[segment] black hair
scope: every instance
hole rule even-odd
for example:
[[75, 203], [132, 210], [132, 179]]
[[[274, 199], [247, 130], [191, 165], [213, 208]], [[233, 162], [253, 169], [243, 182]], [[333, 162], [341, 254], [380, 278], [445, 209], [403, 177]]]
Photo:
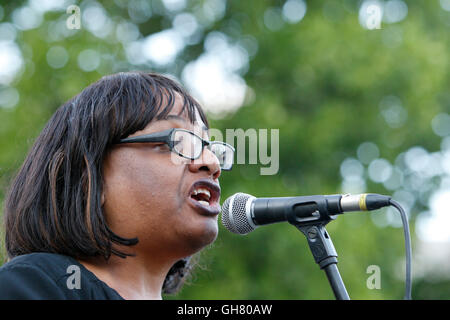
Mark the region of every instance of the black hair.
[[[102, 210], [101, 197], [103, 186], [103, 161], [108, 151], [113, 144], [135, 132], [144, 129], [153, 119], [162, 119], [172, 110], [177, 93], [183, 98], [183, 106], [180, 114], [186, 111], [189, 119], [193, 124], [196, 110], [209, 129], [209, 124], [199, 103], [186, 92], [177, 81], [161, 74], [138, 72], [124, 72], [102, 77], [57, 109], [36, 140], [10, 187], [5, 200], [4, 222], [5, 230], [5, 246], [9, 258], [20, 255], [35, 252], [46, 252], [64, 254], [80, 259], [88, 257], [101, 256], [107, 259], [113, 254], [125, 258], [130, 255], [117, 249], [114, 244], [131, 246], [139, 242], [137, 238], [125, 239], [109, 230]], [[186, 274], [191, 269], [190, 258], [179, 260], [167, 274], [162, 293], [175, 293], [183, 283]]]

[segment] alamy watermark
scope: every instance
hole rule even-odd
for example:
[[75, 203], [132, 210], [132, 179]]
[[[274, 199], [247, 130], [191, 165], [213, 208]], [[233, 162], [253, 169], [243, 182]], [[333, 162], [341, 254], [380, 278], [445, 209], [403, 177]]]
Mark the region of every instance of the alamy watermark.
[[[244, 129], [225, 129], [225, 137], [220, 129], [209, 128], [209, 136], [211, 141], [222, 141], [227, 143], [235, 148], [235, 158], [232, 164], [243, 164], [262, 165], [260, 172], [261, 175], [274, 175], [278, 173], [279, 169], [279, 129], [265, 129], [258, 129], [251, 128], [244, 131]], [[172, 152], [171, 157], [171, 161], [176, 164], [182, 164], [187, 161], [176, 154]], [[194, 161], [207, 161], [203, 157], [205, 153], [202, 153], [201, 157]]]
[[367, 15], [366, 25], [367, 29], [372, 30], [377, 29], [381, 29], [381, 24], [383, 13], [381, 7], [377, 5], [373, 4], [372, 4], [367, 7], [366, 11]]
[[66, 20], [66, 25], [68, 29], [80, 29], [81, 27], [81, 12], [80, 8], [76, 5], [71, 5], [66, 9], [66, 13], [70, 15]]
[[[274, 175], [278, 173], [279, 167], [279, 129], [270, 129], [270, 156], [269, 153], [269, 144], [268, 129], [257, 129], [251, 128], [246, 130], [240, 129], [226, 129], [225, 132], [226, 139], [224, 140], [221, 130], [215, 129], [210, 129], [210, 137], [220, 141], [224, 141], [234, 146], [236, 150], [236, 164], [259, 164], [265, 166], [260, 168], [260, 175]], [[248, 138], [248, 144], [245, 142]], [[248, 154], [246, 151], [248, 146]]]
[[81, 271], [79, 266], [75, 265], [69, 265], [66, 271], [67, 274], [71, 275], [67, 278], [66, 283], [67, 288], [71, 290], [76, 289], [81, 289]]
[[381, 270], [379, 266], [377, 265], [371, 265], [367, 267], [366, 272], [367, 274], [371, 274], [367, 279], [366, 284], [367, 288], [371, 290], [376, 289], [381, 289]]

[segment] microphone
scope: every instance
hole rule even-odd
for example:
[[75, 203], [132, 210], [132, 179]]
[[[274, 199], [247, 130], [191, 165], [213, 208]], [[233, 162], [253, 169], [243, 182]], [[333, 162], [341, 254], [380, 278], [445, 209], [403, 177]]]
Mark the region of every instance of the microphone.
[[225, 200], [222, 206], [222, 223], [226, 229], [237, 234], [247, 234], [262, 225], [288, 221], [290, 223], [295, 225], [304, 224], [311, 224], [321, 220], [328, 221], [335, 219], [334, 215], [354, 211], [366, 211], [375, 210], [386, 206], [390, 206], [391, 197], [377, 194], [337, 195], [322, 195], [272, 198], [257, 198], [251, 195], [243, 193], [236, 193]]

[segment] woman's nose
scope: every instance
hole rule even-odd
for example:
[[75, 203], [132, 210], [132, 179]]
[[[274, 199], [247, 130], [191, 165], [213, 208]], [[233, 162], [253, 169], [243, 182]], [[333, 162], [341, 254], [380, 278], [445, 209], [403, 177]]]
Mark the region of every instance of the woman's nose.
[[213, 152], [206, 148], [204, 148], [202, 153], [200, 157], [190, 162], [188, 166], [191, 172], [197, 172], [201, 170], [204, 170], [209, 172], [211, 176], [214, 180], [220, 177], [221, 171], [220, 164], [219, 160]]

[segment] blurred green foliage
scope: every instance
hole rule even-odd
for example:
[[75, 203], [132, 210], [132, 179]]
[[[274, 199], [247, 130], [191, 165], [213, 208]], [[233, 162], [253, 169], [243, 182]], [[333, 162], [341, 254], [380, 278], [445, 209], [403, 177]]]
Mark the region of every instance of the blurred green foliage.
[[[382, 23], [381, 29], [367, 30], [358, 22], [358, 13], [362, 2], [354, 0], [332, 1], [307, 1], [307, 14], [297, 23], [288, 23], [280, 14], [285, 1], [226, 1], [224, 13], [211, 21], [199, 16], [200, 9], [212, 1], [186, 1], [183, 11], [193, 13], [199, 21], [202, 31], [195, 42], [187, 46], [179, 53], [175, 62], [165, 66], [128, 60], [126, 50], [130, 43], [120, 43], [114, 31], [100, 38], [82, 26], [80, 30], [63, 30], [68, 14], [63, 10], [45, 12], [43, 21], [38, 27], [17, 32], [15, 41], [20, 48], [24, 63], [18, 75], [8, 86], [16, 88], [21, 98], [13, 108], [0, 108], [0, 202], [9, 182], [21, 164], [34, 139], [55, 110], [64, 102], [103, 75], [126, 70], [151, 70], [168, 73], [180, 78], [184, 67], [204, 52], [204, 40], [209, 33], [216, 31], [226, 35], [231, 43], [250, 38], [256, 46], [246, 69], [239, 71], [250, 89], [243, 107], [226, 115], [211, 114], [211, 127], [223, 130], [230, 128], [267, 128], [280, 129], [280, 169], [276, 175], [264, 176], [259, 174], [261, 165], [235, 165], [233, 172], [224, 172], [221, 177], [222, 200], [238, 191], [260, 196], [285, 196], [342, 193], [341, 163], [348, 158], [357, 158], [357, 147], [368, 140], [378, 146], [381, 157], [394, 163], [398, 155], [413, 146], [421, 146], [428, 150], [439, 151], [441, 138], [432, 131], [431, 122], [437, 113], [450, 111], [449, 85], [450, 13], [443, 10], [438, 1], [407, 1], [407, 17], [399, 23]], [[167, 299], [334, 299], [324, 272], [315, 264], [303, 235], [289, 224], [278, 224], [256, 230], [245, 237], [231, 234], [221, 226], [217, 241], [201, 253], [201, 262], [190, 282], [179, 294]], [[402, 299], [404, 290], [404, 239], [400, 227], [379, 227], [368, 214], [350, 213], [329, 224], [327, 228], [339, 255], [339, 269], [352, 299]], [[142, 37], [170, 28], [174, 14], [158, 0], [152, 1], [152, 16], [136, 22], [127, 6], [135, 1], [78, 2], [82, 10], [99, 2], [111, 18], [113, 25], [129, 20], [136, 25]], [[449, 282], [429, 282], [424, 279], [416, 279], [413, 289], [413, 299], [449, 299]], [[386, 96], [398, 96], [407, 114], [407, 122], [389, 127], [381, 113], [380, 102]], [[94, 71], [81, 70], [77, 57], [85, 49], [93, 49], [101, 54], [100, 64]], [[48, 62], [48, 50], [55, 45], [65, 48], [68, 54], [67, 64], [60, 68], [52, 68]], [[379, 265], [382, 277], [380, 290], [368, 290], [366, 268], [371, 265]], [[0, 1], [4, 17], [0, 22], [12, 22], [15, 10], [29, 3], [22, 1]], [[373, 182], [365, 175], [366, 189], [371, 192], [392, 193], [381, 184]], [[425, 206], [423, 202], [411, 208], [411, 233], [415, 242], [414, 219]]]

